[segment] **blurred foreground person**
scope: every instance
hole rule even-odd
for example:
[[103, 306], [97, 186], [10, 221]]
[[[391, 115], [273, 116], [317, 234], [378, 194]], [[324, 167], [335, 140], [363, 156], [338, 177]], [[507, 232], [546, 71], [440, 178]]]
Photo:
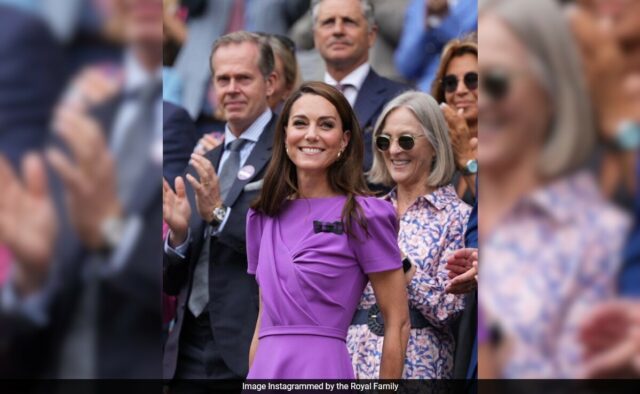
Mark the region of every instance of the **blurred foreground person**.
[[509, 378], [565, 378], [578, 376], [582, 354], [578, 333], [580, 323], [594, 303], [615, 296], [616, 276], [621, 264], [621, 252], [628, 228], [628, 220], [602, 197], [592, 175], [580, 169], [593, 153], [595, 134], [586, 86], [583, 81], [578, 53], [567, 24], [557, 3], [551, 0], [530, 1], [526, 0], [489, 0], [480, 3], [479, 61], [481, 80], [479, 138], [482, 143], [477, 155], [482, 168], [480, 185], [482, 189], [480, 239], [482, 253], [480, 302], [488, 322], [510, 339], [510, 350], [498, 376]]
[[161, 95], [160, 69], [162, 58], [162, 2], [158, 0], [122, 0], [119, 4], [124, 12], [127, 49], [123, 67], [124, 80], [120, 90], [95, 108], [82, 84], [76, 82], [57, 109], [53, 123], [54, 139], [47, 150], [46, 157], [54, 172], [48, 171], [42, 157], [32, 154], [23, 158], [22, 181], [10, 168], [4, 159], [0, 158], [0, 178], [4, 184], [0, 202], [0, 241], [5, 242], [13, 254], [13, 264], [9, 279], [0, 292], [0, 350], [12, 361], [0, 375], [8, 377], [99, 378], [159, 378], [161, 374], [161, 311], [160, 307], [161, 277], [158, 264], [161, 258], [161, 207], [160, 180], [162, 176]]
[[636, 300], [616, 300], [600, 305], [583, 321], [581, 329], [581, 339], [585, 349], [585, 364], [582, 369], [582, 378], [640, 378], [640, 302]]
[[568, 8], [567, 12], [574, 34], [579, 45], [597, 121], [599, 142], [601, 150], [598, 165], [601, 189], [606, 196], [629, 210], [633, 209], [634, 196], [640, 183], [637, 171], [637, 165], [640, 155], [640, 2], [628, 0], [581, 0], [574, 6]]
[[15, 168], [19, 167], [21, 157], [30, 150], [41, 149], [46, 141], [52, 108], [63, 86], [61, 82], [65, 80], [63, 52], [61, 47], [56, 42], [44, 22], [36, 16], [12, 6], [0, 4], [0, 59], [4, 59], [0, 63], [0, 154], [5, 155]]

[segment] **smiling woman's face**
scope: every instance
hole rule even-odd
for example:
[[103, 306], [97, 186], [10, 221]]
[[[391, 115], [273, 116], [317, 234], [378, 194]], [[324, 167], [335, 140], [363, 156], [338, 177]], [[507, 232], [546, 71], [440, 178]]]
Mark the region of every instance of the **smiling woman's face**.
[[297, 168], [299, 174], [303, 171], [317, 173], [325, 173], [328, 169], [338, 158], [338, 154], [345, 149], [349, 141], [350, 133], [344, 130], [339, 114], [333, 104], [321, 96], [310, 94], [304, 94], [292, 105], [289, 118], [285, 130], [286, 134], [285, 143], [289, 157]]
[[472, 54], [463, 54], [465, 55], [455, 57], [450, 60], [445, 73], [445, 78], [449, 76], [455, 76], [458, 81], [456, 90], [452, 92], [445, 91], [445, 99], [446, 103], [457, 111], [462, 109], [464, 118], [470, 123], [476, 123], [478, 118], [478, 109], [477, 105], [478, 97], [478, 89], [470, 89], [464, 82], [466, 75], [470, 73], [478, 74], [478, 61], [476, 56]]
[[479, 63], [481, 74], [485, 77], [492, 75], [504, 75], [504, 88], [500, 97], [493, 97], [489, 89], [484, 87], [480, 95], [478, 106], [482, 115], [479, 119], [478, 135], [481, 142], [478, 151], [478, 160], [484, 171], [500, 171], [505, 168], [512, 168], [523, 163], [535, 163], [543, 148], [545, 137], [549, 131], [552, 113], [549, 96], [538, 81], [527, 59], [531, 58], [525, 46], [502, 20], [492, 15], [484, 15], [481, 19], [480, 45], [482, 49]]
[[[395, 183], [400, 186], [409, 188], [415, 185], [426, 185], [431, 170], [431, 166], [435, 153], [424, 132], [423, 126], [411, 110], [401, 107], [392, 111], [385, 120], [381, 135], [387, 135], [391, 140], [390, 148], [382, 153], [388, 171]], [[404, 135], [414, 137], [414, 146], [408, 150], [403, 149], [398, 142], [398, 138]]]

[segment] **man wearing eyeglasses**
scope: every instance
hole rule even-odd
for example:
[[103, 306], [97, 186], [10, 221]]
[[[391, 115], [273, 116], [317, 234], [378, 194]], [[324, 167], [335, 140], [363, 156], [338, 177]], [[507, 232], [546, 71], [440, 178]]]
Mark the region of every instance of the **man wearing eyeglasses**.
[[378, 75], [371, 67], [369, 61], [369, 49], [374, 45], [378, 29], [374, 20], [374, 9], [370, 0], [313, 0], [312, 7], [314, 40], [315, 46], [325, 62], [326, 72], [323, 81], [341, 90], [354, 109], [365, 137], [365, 147], [364, 170], [369, 171], [373, 160], [371, 148], [372, 129], [378, 116], [385, 104], [409, 87]]

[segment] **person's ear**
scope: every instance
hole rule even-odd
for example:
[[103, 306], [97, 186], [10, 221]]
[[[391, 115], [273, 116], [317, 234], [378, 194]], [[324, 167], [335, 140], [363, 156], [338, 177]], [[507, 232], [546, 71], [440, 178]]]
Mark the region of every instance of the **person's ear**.
[[377, 25], [374, 25], [368, 32], [368, 42], [369, 48], [372, 48], [374, 46], [376, 38], [377, 38], [378, 29]]
[[346, 130], [343, 134], [342, 139], [342, 145], [341, 150], [344, 151], [348, 145], [350, 140], [351, 134], [350, 130]]
[[277, 83], [278, 76], [275, 72], [271, 72], [267, 77], [265, 80], [266, 88], [266, 97], [269, 97], [273, 95], [275, 91], [276, 81]]

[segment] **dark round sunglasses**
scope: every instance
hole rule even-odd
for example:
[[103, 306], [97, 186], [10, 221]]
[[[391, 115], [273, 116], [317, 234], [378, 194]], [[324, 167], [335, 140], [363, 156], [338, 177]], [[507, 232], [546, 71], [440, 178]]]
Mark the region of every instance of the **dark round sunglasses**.
[[[457, 90], [459, 82], [458, 76], [450, 74], [445, 76], [442, 80], [443, 90], [448, 93], [453, 93]], [[463, 81], [466, 87], [470, 90], [476, 90], [478, 87], [478, 72], [467, 72], [463, 77]]]
[[[397, 137], [398, 144], [403, 150], [407, 151], [412, 149], [415, 145], [415, 139], [425, 135], [419, 135], [415, 136], [413, 135], [407, 134]], [[376, 146], [378, 150], [382, 151], [386, 151], [390, 148], [392, 143], [392, 139], [390, 136], [383, 134], [376, 136]]]
[[493, 69], [491, 70], [483, 71], [483, 75], [481, 83], [482, 87], [482, 92], [488, 96], [492, 101], [499, 101], [505, 98], [508, 94], [510, 89], [511, 77], [509, 73], [503, 70], [497, 69]]

